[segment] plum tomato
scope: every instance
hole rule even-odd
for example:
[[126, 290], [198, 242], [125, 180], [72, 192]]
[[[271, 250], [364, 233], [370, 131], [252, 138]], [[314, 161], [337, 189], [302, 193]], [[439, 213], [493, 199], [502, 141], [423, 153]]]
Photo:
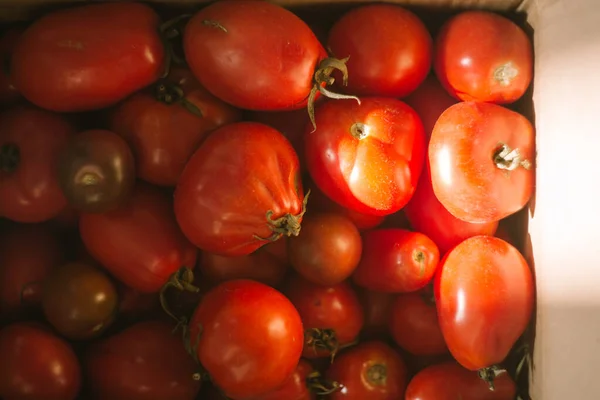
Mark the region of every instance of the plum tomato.
[[81, 385], [81, 369], [77, 358], [73, 350], [67, 342], [51, 333], [46, 327], [33, 323], [26, 322], [12, 324], [0, 330], [0, 352], [2, 359], [0, 366], [0, 398], [8, 400], [19, 399], [73, 400], [77, 398]]
[[302, 231], [298, 237], [290, 238], [288, 244], [288, 252], [292, 267], [307, 280], [320, 285], [334, 285], [347, 279], [357, 267], [361, 257], [362, 247], [362, 239], [356, 226], [346, 217], [331, 213], [319, 213], [315, 214], [309, 214], [304, 218]]
[[391, 308], [396, 296], [390, 293], [379, 292], [368, 290], [363, 288], [357, 287], [356, 291], [359, 297], [360, 302], [364, 310], [365, 320], [364, 326], [361, 332], [361, 338], [374, 339], [381, 339], [389, 337], [390, 330], [389, 327], [391, 315]]
[[11, 75], [17, 87], [26, 99], [39, 107], [58, 112], [70, 112], [100, 109], [113, 104], [157, 80], [164, 70], [164, 48], [159, 32], [159, 16], [148, 6], [140, 3], [114, 2], [80, 6], [51, 12], [37, 20], [24, 31], [14, 50], [11, 65]]
[[106, 130], [88, 130], [78, 134], [68, 141], [61, 153], [58, 164], [58, 178], [62, 191], [70, 205], [83, 212], [101, 213], [109, 211], [123, 205], [129, 198], [133, 191], [135, 183], [135, 167], [133, 155], [128, 145], [121, 137], [114, 133]]
[[346, 92], [361, 96], [404, 97], [416, 89], [427, 76], [431, 68], [433, 49], [432, 39], [426, 27], [416, 15], [401, 7], [389, 4], [374, 4], [355, 8], [341, 17], [331, 28], [328, 39], [328, 47], [334, 56], [342, 58], [347, 56], [348, 80]]
[[446, 209], [457, 218], [471, 223], [486, 223], [497, 221], [522, 209], [528, 203], [533, 191], [535, 152], [534, 130], [531, 124], [524, 116], [500, 106], [491, 103], [463, 102], [452, 106], [442, 113], [435, 125], [429, 145], [429, 161], [432, 185], [435, 195]]
[[189, 345], [194, 355], [210, 376], [212, 382], [228, 397], [236, 400], [250, 398], [271, 392], [281, 386], [294, 372], [302, 354], [303, 336], [303, 328], [300, 316], [292, 304], [283, 294], [268, 286], [252, 280], [234, 280], [220, 284], [206, 294], [194, 312], [189, 325]]
[[168, 186], [175, 186], [187, 161], [209, 132], [219, 127], [241, 119], [241, 112], [215, 97], [199, 84], [188, 69], [179, 67], [171, 69], [167, 78], [158, 82], [154, 88], [154, 93], [149, 90], [138, 92], [121, 103], [112, 113], [109, 119], [111, 130], [120, 135], [128, 142], [136, 158], [136, 168], [138, 177], [155, 185]]
[[297, 309], [303, 321], [305, 333], [303, 356], [310, 359], [325, 357], [334, 358], [339, 349], [354, 344], [364, 324], [364, 312], [358, 298], [357, 294], [347, 281], [339, 283], [335, 285], [323, 286], [312, 283], [300, 276], [292, 276], [289, 280], [285, 293]]
[[326, 378], [331, 381], [337, 382], [342, 388], [330, 395], [329, 399], [334, 400], [346, 399], [351, 400], [395, 400], [402, 399], [408, 382], [407, 369], [403, 360], [397, 352], [383, 342], [375, 341], [362, 343], [341, 353], [336, 359], [326, 373]]
[[449, 350], [455, 359], [464, 367], [470, 370], [478, 370], [491, 367], [503, 361], [517, 340], [525, 330], [532, 314], [534, 299], [534, 286], [532, 274], [526, 261], [516, 248], [502, 240], [491, 236], [475, 236], [464, 241], [449, 251], [441, 262], [435, 277], [434, 286], [436, 304], [440, 326]]
[[441, 29], [435, 41], [434, 69], [440, 81], [450, 94], [463, 101], [480, 101], [501, 104], [511, 103], [519, 99], [525, 92], [531, 83], [533, 71], [533, 54], [531, 42], [523, 30], [507, 18], [491, 12], [481, 11], [467, 11], [458, 14], [447, 21]]
[[422, 233], [399, 229], [389, 228], [391, 229], [377, 229], [363, 233], [363, 249], [362, 258], [353, 275], [353, 281], [357, 285], [371, 290], [392, 293], [402, 293], [416, 291], [424, 287], [432, 280], [439, 261], [439, 251], [434, 242]]
[[74, 133], [74, 127], [62, 116], [28, 106], [17, 106], [0, 113], [0, 159], [0, 215], [18, 222], [31, 223], [47, 221], [57, 215], [68, 204], [60, 188], [55, 171], [61, 149]]
[[317, 128], [314, 132], [309, 124], [305, 137], [305, 152], [308, 169], [315, 184], [330, 198], [346, 208], [362, 213], [383, 216], [395, 213], [405, 206], [414, 193], [422, 168], [425, 157], [425, 136], [423, 127], [419, 117], [414, 110], [401, 101], [391, 98], [372, 98], [361, 98], [361, 105], [349, 100], [327, 101], [317, 108], [315, 115]]
[[175, 220], [169, 198], [157, 189], [142, 183], [138, 183], [129, 201], [123, 206], [107, 213], [99, 214], [82, 213], [79, 222], [80, 233], [85, 246], [91, 255], [114, 276], [129, 286], [141, 292], [147, 293], [158, 292], [171, 276], [182, 267], [192, 268], [196, 265], [197, 249], [188, 242], [180, 231]]
[[225, 256], [240, 256], [249, 254], [261, 247], [283, 236], [297, 236], [300, 231], [300, 224], [305, 211], [307, 198], [304, 197], [300, 175], [298, 158], [289, 141], [278, 131], [266, 125], [253, 122], [240, 122], [227, 125], [214, 131], [195, 152], [184, 169], [176, 188], [174, 198], [175, 213], [180, 227], [189, 240], [204, 251]]
[[[20, 28], [14, 27], [4, 32], [0, 38], [0, 65], [5, 66], [9, 66], [15, 46], [21, 35], [23, 30]], [[0, 71], [0, 104], [5, 105], [17, 102], [22, 97], [14, 84], [13, 80], [6, 68], [2, 68]]]
[[192, 377], [197, 371], [197, 367], [193, 359], [187, 354], [179, 336], [173, 334], [173, 328], [170, 324], [160, 321], [146, 321], [135, 324], [124, 330], [103, 340], [92, 343], [86, 352], [84, 365], [87, 380], [97, 400], [140, 400], [163, 399], [193, 400], [199, 392], [201, 383]]

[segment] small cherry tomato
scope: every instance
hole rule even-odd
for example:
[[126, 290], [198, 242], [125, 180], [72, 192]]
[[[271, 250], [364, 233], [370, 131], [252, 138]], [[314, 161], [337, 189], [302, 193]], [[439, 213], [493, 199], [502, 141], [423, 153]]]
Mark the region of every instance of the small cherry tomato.
[[361, 337], [369, 339], [380, 339], [387, 338], [390, 332], [389, 327], [391, 315], [391, 309], [395, 298], [394, 294], [373, 291], [358, 287], [357, 290], [360, 302], [363, 308], [365, 316], [365, 321], [364, 326], [361, 332]]

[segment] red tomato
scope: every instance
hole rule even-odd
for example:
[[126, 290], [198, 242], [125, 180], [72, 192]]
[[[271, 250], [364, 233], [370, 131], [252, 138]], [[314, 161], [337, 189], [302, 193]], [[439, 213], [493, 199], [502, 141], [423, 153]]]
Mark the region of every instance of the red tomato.
[[533, 55], [531, 42], [523, 30], [507, 18], [490, 12], [480, 11], [467, 11], [457, 15], [445, 23], [436, 39], [436, 53], [434, 59], [434, 67], [438, 77], [449, 93], [461, 100], [493, 102], [500, 104], [514, 102], [522, 96], [531, 82], [533, 70]]
[[363, 213], [382, 216], [392, 214], [405, 206], [414, 192], [423, 164], [425, 152], [425, 137], [422, 124], [416, 112], [404, 103], [393, 98], [363, 98], [360, 105], [351, 100], [328, 101], [316, 109], [317, 130], [312, 133], [310, 125], [305, 136], [307, 165], [312, 178], [318, 187], [330, 198], [346, 208]]
[[[123, 136], [131, 146], [137, 161], [137, 176], [155, 185], [175, 186], [187, 161], [199, 145], [207, 133], [223, 125], [240, 120], [241, 113], [212, 95], [198, 83], [189, 70], [180, 68], [171, 70], [167, 80], [159, 82], [155, 88], [155, 94], [147, 91], [137, 93], [120, 104], [111, 117], [111, 130]], [[201, 115], [194, 114], [199, 111]]]
[[62, 264], [64, 260], [64, 255], [58, 234], [47, 225], [33, 224], [11, 225], [5, 231], [0, 234], [0, 319], [9, 319], [22, 316], [29, 308], [38, 306], [41, 300], [42, 282], [52, 269]]
[[192, 378], [197, 371], [197, 367], [193, 359], [189, 356], [181, 342], [181, 337], [173, 332], [173, 327], [168, 323], [157, 321], [148, 321], [136, 324], [106, 339], [92, 344], [86, 353], [85, 362], [86, 374], [95, 399], [104, 400], [136, 400], [169, 399], [193, 400], [200, 389], [200, 382]]
[[526, 328], [532, 313], [534, 298], [533, 279], [528, 264], [516, 248], [498, 238], [487, 236], [477, 236], [466, 240], [447, 253], [439, 266], [434, 285], [436, 303], [440, 325], [449, 350], [457, 361], [467, 369], [476, 370], [492, 366], [503, 361], [514, 344]]
[[434, 242], [426, 236], [420, 233], [401, 229], [380, 229], [363, 233], [363, 255], [358, 267], [354, 272], [353, 279], [356, 284], [371, 290], [392, 293], [412, 292], [421, 289], [430, 282], [434, 275], [439, 259], [439, 252]]
[[0, 366], [0, 398], [7, 400], [27, 399], [62, 400], [74, 400], [78, 395], [81, 384], [81, 373], [79, 363], [75, 354], [69, 344], [51, 333], [47, 328], [31, 323], [19, 323], [10, 325], [0, 330], [0, 352], [2, 359]]
[[300, 176], [297, 156], [289, 142], [277, 131], [267, 125], [251, 122], [243, 122], [227, 125], [214, 131], [192, 156], [182, 174], [175, 191], [175, 211], [179, 225], [188, 239], [204, 251], [225, 256], [238, 256], [250, 254], [258, 248], [283, 236], [298, 236], [304, 211], [303, 202], [304, 198]]
[[279, 6], [267, 2], [221, 1], [210, 5], [197, 12], [187, 24], [184, 35], [184, 51], [191, 70], [202, 84], [215, 95], [225, 101], [238, 107], [251, 110], [274, 110], [297, 109], [305, 106], [313, 85], [313, 76], [320, 61], [326, 57], [326, 52], [308, 26], [293, 13]]
[[455, 362], [451, 361], [431, 366], [421, 371], [412, 378], [406, 391], [405, 400], [454, 400], [458, 399], [465, 400], [514, 400], [516, 393], [515, 384], [507, 374], [500, 375], [495, 381], [495, 390], [491, 391], [488, 384], [479, 378], [477, 373], [465, 369]]
[[14, 51], [11, 66], [11, 74], [16, 85], [23, 95], [34, 104], [53, 111], [66, 112], [100, 109], [115, 103], [155, 81], [163, 71], [164, 51], [159, 32], [159, 16], [149, 7], [139, 3], [119, 2], [81, 6], [52, 12], [35, 21], [22, 35]]
[[[16, 44], [22, 33], [22, 29], [16, 28], [12, 28], [5, 32], [0, 38], [0, 62], [2, 66], [9, 65]], [[20, 99], [21, 95], [13, 82], [13, 80], [8, 71], [4, 67], [0, 71], [0, 103], [5, 105], [12, 103]]]
[[471, 223], [487, 223], [497, 221], [522, 209], [530, 199], [533, 190], [535, 147], [534, 129], [531, 124], [524, 116], [495, 104], [470, 102], [464, 102], [451, 106], [439, 117], [432, 134], [429, 146], [429, 157], [432, 184], [435, 195], [446, 209], [457, 218]]
[[326, 374], [327, 379], [337, 382], [342, 386], [340, 390], [330, 395], [329, 399], [334, 400], [342, 399], [355, 400], [397, 400], [402, 399], [407, 383], [407, 369], [403, 360], [395, 351], [383, 342], [373, 341], [363, 343], [340, 354]]
[[366, 338], [386, 338], [389, 334], [389, 323], [391, 316], [391, 307], [395, 298], [394, 294], [371, 291], [363, 288], [358, 288], [357, 291], [365, 316], [365, 321], [364, 326], [361, 332], [361, 337]]
[[295, 276], [290, 279], [286, 294], [298, 311], [303, 321], [305, 332], [305, 339], [303, 356], [307, 358], [334, 356], [337, 350], [353, 343], [357, 338], [364, 324], [364, 313], [356, 293], [350, 285], [346, 282], [328, 286], [322, 286], [314, 284], [299, 276]]
[[303, 336], [302, 322], [295, 308], [285, 296], [269, 286], [250, 280], [235, 280], [223, 283], [206, 294], [195, 311], [190, 323], [190, 346], [197, 349], [196, 353], [199, 361], [209, 374], [213, 383], [221, 389], [226, 396], [236, 400], [249, 398], [267, 393], [281, 386], [293, 373], [298, 363], [302, 352]]
[[172, 274], [184, 266], [191, 268], [196, 264], [197, 251], [180, 232], [175, 221], [169, 199], [156, 189], [139, 183], [127, 204], [115, 210], [102, 214], [81, 214], [79, 224], [81, 237], [90, 254], [116, 277], [127, 285], [141, 292], [158, 292]]
[[55, 172], [60, 151], [74, 131], [65, 118], [56, 114], [26, 106], [12, 108], [0, 114], [0, 169], [0, 215], [15, 221], [29, 223], [42, 222], [58, 215], [67, 204], [66, 200], [59, 186], [57, 176]]
[[304, 360], [300, 360], [294, 372], [285, 382], [281, 387], [269, 393], [252, 399], [253, 400], [316, 400], [316, 393], [312, 392], [308, 380], [316, 371], [310, 363]]
[[391, 333], [394, 340], [397, 344], [405, 350], [415, 355], [436, 355], [446, 353], [448, 350], [443, 337], [438, 320], [437, 312], [433, 295], [429, 289], [417, 292], [398, 295], [392, 305], [391, 308], [389, 324]]
[[367, 96], [403, 97], [415, 90], [425, 79], [431, 68], [432, 56], [432, 39], [425, 25], [411, 12], [398, 6], [385, 4], [375, 4], [356, 8], [350, 11], [334, 24], [329, 33], [328, 46], [336, 57], [348, 57], [348, 81], [347, 92], [354, 94]]

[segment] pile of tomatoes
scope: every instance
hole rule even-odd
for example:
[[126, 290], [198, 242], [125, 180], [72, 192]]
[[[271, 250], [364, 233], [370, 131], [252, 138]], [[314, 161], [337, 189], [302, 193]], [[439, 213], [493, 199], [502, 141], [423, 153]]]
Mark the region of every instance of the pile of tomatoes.
[[264, 1], [226, 0], [198, 7], [188, 14], [159, 13], [146, 4], [125, 2], [100, 3], [50, 11], [26, 26], [11, 27], [0, 39], [0, 53], [10, 67], [0, 78], [0, 399], [165, 399], [302, 400], [319, 398], [365, 400], [508, 400], [517, 397], [516, 374], [504, 364], [528, 326], [534, 303], [534, 279], [509, 230], [510, 218], [526, 207], [533, 193], [535, 158], [533, 126], [512, 104], [525, 95], [533, 76], [530, 38], [510, 19], [486, 11], [457, 12], [438, 26], [428, 27], [412, 12], [400, 6], [381, 4], [352, 7], [328, 26]]

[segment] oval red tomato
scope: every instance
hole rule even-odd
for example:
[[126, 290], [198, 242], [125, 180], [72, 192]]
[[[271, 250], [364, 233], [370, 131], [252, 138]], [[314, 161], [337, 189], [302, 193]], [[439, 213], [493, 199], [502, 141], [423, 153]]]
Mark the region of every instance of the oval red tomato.
[[100, 109], [115, 103], [158, 79], [164, 68], [164, 49], [159, 33], [159, 17], [151, 8], [141, 3], [119, 2], [87, 5], [52, 12], [38, 19], [24, 31], [13, 53], [11, 67], [11, 76], [24, 97], [38, 106], [58, 112], [68, 112]]
[[74, 132], [73, 128], [64, 117], [27, 106], [21, 106], [4, 111], [0, 116], [0, 174], [0, 215], [15, 221], [28, 223], [41, 222], [57, 216], [67, 204], [66, 200], [59, 186], [55, 171], [57, 166], [60, 151]]
[[425, 155], [425, 136], [422, 124], [416, 112], [403, 102], [390, 98], [363, 98], [360, 105], [351, 100], [329, 101], [318, 107], [315, 114], [317, 126], [315, 132], [309, 125], [305, 138], [307, 166], [313, 181], [328, 197], [346, 208], [363, 213], [382, 216], [392, 214], [405, 206], [414, 193], [422, 168]]
[[283, 236], [297, 236], [300, 231], [300, 225], [305, 209], [304, 198], [297, 156], [288, 140], [280, 133], [267, 125], [251, 122], [240, 122], [221, 127], [211, 134], [190, 159], [182, 174], [175, 191], [175, 213], [180, 227], [189, 240], [204, 251], [225, 256], [240, 256], [250, 254], [258, 248]]
[[283, 294], [268, 286], [252, 280], [235, 280], [220, 284], [205, 295], [195, 311], [190, 323], [189, 340], [199, 361], [209, 374], [213, 383], [221, 389], [225, 395], [233, 399], [244, 399], [265, 394], [280, 387], [292, 374], [298, 364], [302, 352], [303, 336], [302, 322], [298, 313], [292, 304]]
[[200, 389], [200, 382], [194, 379], [193, 375], [197, 372], [197, 365], [184, 349], [179, 335], [173, 333], [173, 328], [170, 324], [160, 321], [146, 321], [131, 326], [123, 331], [91, 345], [85, 355], [85, 369], [89, 384], [96, 398], [100, 400], [136, 400], [169, 399], [194, 400]]
[[116, 277], [129, 286], [141, 292], [158, 292], [173, 273], [184, 267], [193, 268], [196, 262], [197, 250], [185, 238], [180, 231], [174, 218], [171, 203], [166, 195], [152, 187], [139, 183], [135, 189], [131, 199], [123, 206], [115, 210], [102, 214], [94, 214], [82, 213], [79, 222], [80, 234], [85, 245], [91, 255]]
[[328, 47], [335, 56], [340, 58], [349, 57], [347, 64], [348, 70], [348, 83], [346, 91], [353, 94], [367, 96], [404, 97], [416, 89], [423, 81], [430, 71], [432, 58], [432, 39], [425, 25], [411, 12], [399, 6], [386, 4], [374, 4], [356, 8], [346, 13], [334, 24], [329, 33]]
[[456, 15], [445, 23], [436, 39], [436, 53], [434, 59], [434, 65], [438, 78], [450, 94], [462, 100], [492, 102], [501, 104], [514, 102], [522, 96], [530, 85], [533, 71], [533, 55], [531, 42], [523, 30], [510, 20], [500, 15], [484, 11], [467, 11]]
[[449, 107], [439, 118], [432, 134], [429, 146], [429, 157], [432, 185], [435, 195], [446, 209], [457, 218], [472, 223], [487, 223], [497, 221], [522, 209], [530, 199], [533, 191], [535, 152], [534, 130], [531, 124], [524, 116], [500, 106], [488, 103], [462, 102]]
[[439, 261], [439, 250], [433, 241], [421, 233], [392, 228], [369, 231], [363, 234], [363, 256], [353, 275], [353, 279], [356, 284], [371, 290], [392, 293], [413, 292], [426, 286], [433, 277]]
[[434, 284], [436, 304], [441, 329], [450, 352], [461, 365], [470, 370], [477, 370], [490, 367], [503, 361], [512, 347], [527, 327], [533, 309], [534, 291], [532, 274], [526, 261], [516, 248], [500, 239], [489, 236], [475, 236], [464, 241], [449, 252], [440, 263]]

